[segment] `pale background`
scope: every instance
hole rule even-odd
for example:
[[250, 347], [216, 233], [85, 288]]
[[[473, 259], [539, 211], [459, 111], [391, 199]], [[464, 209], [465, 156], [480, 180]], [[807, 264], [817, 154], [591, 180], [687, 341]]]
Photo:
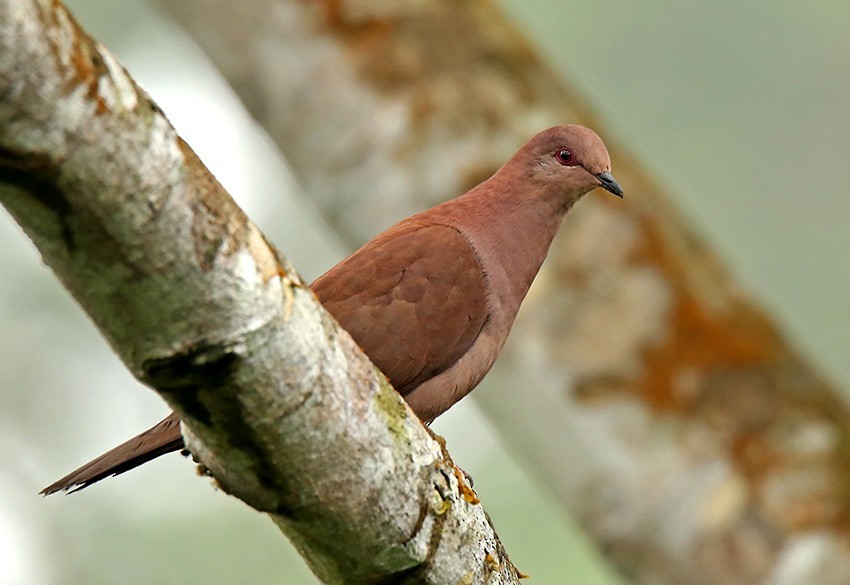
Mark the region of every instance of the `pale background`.
[[[621, 0], [604, 2], [502, 0], [505, 6], [534, 40], [544, 56], [590, 99], [605, 126], [599, 129], [606, 141], [624, 143], [676, 197], [676, 202], [720, 252], [741, 283], [765, 303], [799, 347], [839, 385], [850, 389], [850, 165], [845, 160], [850, 152], [850, 4], [834, 2]], [[195, 476], [193, 465], [175, 455], [75, 495], [42, 499], [35, 492], [58, 476], [160, 419], [167, 411], [155, 395], [132, 380], [11, 219], [0, 214], [0, 585], [313, 583], [310, 573], [269, 521]], [[309, 280], [320, 274], [346, 253], [307, 202], [289, 198], [288, 188], [295, 180], [188, 38], [138, 0], [74, 0], [67, 3], [86, 29], [112, 49], [160, 104], [182, 134], [257, 223]], [[498, 445], [498, 437], [467, 400], [437, 422], [435, 429], [446, 436], [454, 456], [475, 478], [479, 493], [514, 561], [538, 583], [617, 584], [577, 528], [523, 475], [521, 465]]]

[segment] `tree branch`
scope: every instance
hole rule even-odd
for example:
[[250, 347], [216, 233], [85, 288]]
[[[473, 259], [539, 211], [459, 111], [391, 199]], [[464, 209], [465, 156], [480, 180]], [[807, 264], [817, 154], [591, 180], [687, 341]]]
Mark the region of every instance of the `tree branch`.
[[[670, 206], [669, 197], [622, 148], [610, 148], [615, 173], [627, 191], [626, 201], [615, 206], [590, 196], [570, 215], [519, 318], [488, 389], [473, 393], [511, 445], [578, 517], [614, 563], [636, 583], [843, 583], [850, 572], [850, 511], [845, 498], [850, 489], [850, 416], [841, 395], [815, 373], [753, 301], [744, 297], [688, 223]], [[599, 130], [610, 147], [613, 141], [574, 92], [545, 65], [490, 1], [389, 2], [245, 0], [237, 11], [221, 0], [158, 1], [198, 40], [295, 168], [312, 199], [353, 245], [366, 238], [363, 218], [382, 217], [385, 223], [464, 190], [491, 172], [523, 140], [549, 124], [580, 122]]]
[[163, 114], [107, 51], [85, 34], [58, 0], [0, 0], [0, 200], [29, 235], [53, 270], [81, 304], [134, 375], [160, 393], [183, 418], [186, 443], [224, 490], [272, 517], [320, 578], [329, 583], [515, 583], [518, 575], [498, 541], [481, 506], [476, 505], [448, 456], [347, 335], [322, 308], [291, 266], [273, 250], [170, 125]]

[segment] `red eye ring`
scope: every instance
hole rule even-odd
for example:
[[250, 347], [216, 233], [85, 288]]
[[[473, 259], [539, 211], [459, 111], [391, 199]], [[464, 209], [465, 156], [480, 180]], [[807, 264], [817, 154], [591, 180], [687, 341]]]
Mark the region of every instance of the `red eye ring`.
[[574, 155], [572, 151], [566, 148], [562, 148], [557, 151], [553, 155], [557, 161], [561, 164], [565, 166], [575, 166], [577, 163]]
[[552, 154], [558, 162], [567, 167], [575, 167], [578, 163], [574, 154], [573, 155], [573, 151], [568, 148], [560, 148]]

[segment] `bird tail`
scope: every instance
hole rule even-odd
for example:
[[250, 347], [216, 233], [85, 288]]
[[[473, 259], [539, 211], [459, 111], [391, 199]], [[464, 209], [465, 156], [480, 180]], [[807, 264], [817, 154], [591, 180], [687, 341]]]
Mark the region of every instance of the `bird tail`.
[[118, 446], [43, 489], [39, 494], [48, 495], [58, 492], [70, 490], [70, 493], [84, 488], [102, 479], [123, 473], [164, 454], [183, 449], [184, 444], [180, 429], [180, 420], [176, 413], [171, 413], [168, 417], [153, 427]]

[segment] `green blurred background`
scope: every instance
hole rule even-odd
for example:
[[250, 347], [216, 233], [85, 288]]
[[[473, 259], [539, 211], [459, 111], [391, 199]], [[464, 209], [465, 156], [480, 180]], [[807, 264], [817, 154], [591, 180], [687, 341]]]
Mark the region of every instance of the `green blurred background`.
[[[546, 57], [595, 106], [606, 141], [626, 145], [668, 189], [678, 204], [721, 254], [742, 285], [765, 303], [804, 352], [842, 387], [850, 389], [850, 265], [846, 252], [850, 244], [850, 165], [845, 160], [850, 150], [850, 4], [777, 0], [674, 2], [657, 0], [594, 2], [501, 0], [505, 8]], [[315, 583], [301, 561], [268, 520], [194, 476], [194, 465], [174, 455], [71, 497], [40, 498], [35, 492], [56, 477], [156, 421], [167, 412], [156, 396], [132, 380], [85, 317], [41, 262], [37, 253], [7, 214], [0, 214], [0, 499], [0, 585]], [[160, 104], [183, 135], [258, 224], [309, 280], [326, 270], [346, 253], [308, 203], [289, 195], [294, 179], [189, 38], [140, 1], [74, 0], [67, 3], [86, 29], [110, 48]], [[618, 582], [569, 518], [562, 514], [498, 444], [498, 436], [467, 400], [434, 425], [447, 439], [456, 459], [475, 476], [478, 490], [513, 560], [538, 583], [614, 584]]]

